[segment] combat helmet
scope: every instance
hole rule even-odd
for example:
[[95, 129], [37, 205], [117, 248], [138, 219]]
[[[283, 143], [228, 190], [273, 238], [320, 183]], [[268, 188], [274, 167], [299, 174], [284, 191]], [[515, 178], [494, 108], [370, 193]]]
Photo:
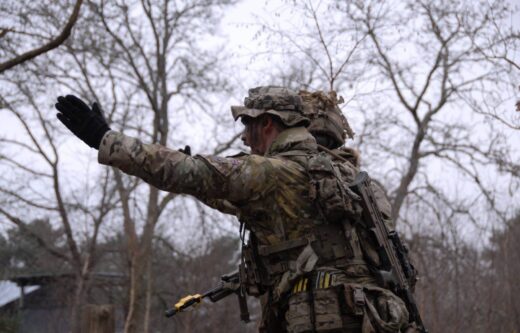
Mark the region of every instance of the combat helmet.
[[333, 141], [330, 148], [337, 148], [344, 145], [347, 137], [353, 138], [354, 134], [347, 120], [338, 106], [342, 99], [338, 100], [336, 92], [332, 91], [327, 94], [321, 91], [311, 92], [301, 90], [299, 93], [302, 99], [304, 106], [304, 115], [310, 119], [310, 123], [308, 127], [309, 132], [316, 137], [322, 135]]
[[244, 106], [231, 106], [232, 115], [235, 120], [242, 117], [246, 117], [255, 118], [263, 114], [270, 114], [279, 118], [283, 124], [289, 127], [302, 126], [306, 126], [311, 122], [303, 113], [303, 104], [302, 99], [297, 92], [287, 88], [276, 86], [261, 86], [255, 88], [249, 89], [248, 94], [244, 101]]

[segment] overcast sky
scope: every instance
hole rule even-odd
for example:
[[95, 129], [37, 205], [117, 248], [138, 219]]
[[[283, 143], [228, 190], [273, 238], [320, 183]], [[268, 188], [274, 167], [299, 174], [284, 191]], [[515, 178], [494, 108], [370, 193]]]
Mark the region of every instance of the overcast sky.
[[[232, 123], [233, 121], [229, 112], [229, 105], [241, 103], [249, 88], [258, 85], [268, 84], [269, 82], [263, 81], [261, 76], [257, 75], [260, 70], [269, 70], [269, 66], [275, 66], [264, 57], [251, 57], [259, 48], [259, 41], [254, 39], [255, 34], [259, 28], [257, 19], [272, 20], [282, 24], [295, 24], [291, 21], [292, 13], [282, 10], [284, 1], [280, 0], [244, 0], [228, 9], [221, 24], [222, 32], [230, 39], [226, 42], [220, 36], [207, 43], [225, 43], [227, 52], [231, 53], [234, 61], [233, 66], [236, 72], [235, 83], [243, 89], [237, 92], [236, 96], [222, 97], [219, 107], [224, 109], [223, 115], [229, 118], [223, 119]], [[78, 172], [82, 170], [98, 170], [103, 167], [97, 165], [97, 152], [79, 143], [77, 139], [70, 135], [70, 140], [62, 148], [69, 159], [69, 163], [77, 165], [71, 169]], [[25, 135], [18, 125], [13, 125], [12, 117], [2, 111], [2, 129], [5, 136], [18, 137]], [[210, 137], [211, 133], [204, 133], [204, 129], [190, 124], [185, 126], [192, 126], [191, 133], [185, 136], [192, 138], [185, 144], [193, 144], [203, 150], [204, 141]], [[511, 131], [510, 142], [520, 142], [520, 131]], [[503, 105], [505, 112], [514, 112], [514, 100]], [[229, 130], [236, 133], [242, 129], [241, 124], [236, 124]], [[46, 106], [49, 110], [49, 114], [55, 113], [51, 103]], [[88, 171], [76, 177], [79, 179], [88, 177]], [[351, 124], [355, 132], [359, 125], [354, 122]], [[517, 20], [512, 20], [520, 26], [520, 16]], [[193, 133], [203, 133], [199, 136], [193, 135]], [[438, 172], [443, 172], [442, 168], [438, 168]]]

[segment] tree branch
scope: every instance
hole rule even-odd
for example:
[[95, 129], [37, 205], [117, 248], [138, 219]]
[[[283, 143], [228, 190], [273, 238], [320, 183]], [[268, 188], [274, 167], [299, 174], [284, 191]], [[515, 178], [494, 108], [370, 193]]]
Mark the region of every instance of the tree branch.
[[40, 47], [26, 52], [14, 58], [0, 64], [0, 74], [7, 70], [15, 66], [32, 59], [59, 46], [70, 36], [72, 29], [76, 22], [78, 18], [81, 5], [84, 0], [77, 0], [72, 13], [67, 23], [61, 33], [56, 38], [52, 40], [48, 43]]

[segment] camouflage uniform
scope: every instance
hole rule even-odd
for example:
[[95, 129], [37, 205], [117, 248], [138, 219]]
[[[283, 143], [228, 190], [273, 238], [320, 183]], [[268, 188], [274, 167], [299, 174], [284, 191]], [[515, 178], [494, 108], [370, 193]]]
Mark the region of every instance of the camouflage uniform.
[[[245, 284], [248, 292], [262, 297], [263, 315], [260, 332], [397, 332], [407, 321], [408, 314], [402, 301], [390, 292], [377, 286], [371, 274], [355, 227], [349, 217], [343, 216], [335, 223], [323, 212], [332, 211], [327, 200], [321, 200], [319, 204], [316, 198], [331, 195], [330, 206], [335, 202], [328, 188], [352, 181], [358, 170], [352, 163], [332, 163], [330, 156], [318, 152], [315, 139], [304, 127], [296, 126], [287, 129], [278, 135], [264, 156], [250, 155], [224, 158], [215, 156], [192, 156], [158, 145], [146, 144], [118, 132], [110, 131], [102, 138], [98, 158], [100, 163], [116, 167], [128, 174], [137, 176], [162, 190], [193, 195], [200, 200], [235, 215], [250, 232], [251, 240], [244, 250], [247, 267]], [[233, 109], [235, 118], [242, 112], [249, 112], [249, 116], [260, 114], [262, 105], [254, 105], [246, 100], [246, 109]], [[271, 105], [268, 111], [275, 115], [283, 114], [289, 122], [298, 125], [301, 119], [283, 112], [291, 109], [280, 110], [279, 106]], [[312, 174], [329, 174], [335, 176], [316, 180]], [[352, 219], [357, 210], [351, 206]], [[347, 206], [351, 203], [348, 198], [344, 198]]]

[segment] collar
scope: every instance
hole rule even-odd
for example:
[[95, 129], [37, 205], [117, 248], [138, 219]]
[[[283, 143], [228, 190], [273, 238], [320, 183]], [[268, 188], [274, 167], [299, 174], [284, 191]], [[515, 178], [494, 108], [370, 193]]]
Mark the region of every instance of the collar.
[[360, 167], [360, 155], [359, 151], [353, 148], [343, 146], [333, 150], [333, 152], [348, 160], [350, 162], [356, 167]]
[[276, 155], [280, 153], [289, 151], [293, 150], [308, 151], [317, 151], [317, 145], [316, 141], [313, 136], [309, 133], [305, 127], [293, 127], [285, 130], [281, 132], [273, 142], [269, 148], [265, 155], [270, 156]]

